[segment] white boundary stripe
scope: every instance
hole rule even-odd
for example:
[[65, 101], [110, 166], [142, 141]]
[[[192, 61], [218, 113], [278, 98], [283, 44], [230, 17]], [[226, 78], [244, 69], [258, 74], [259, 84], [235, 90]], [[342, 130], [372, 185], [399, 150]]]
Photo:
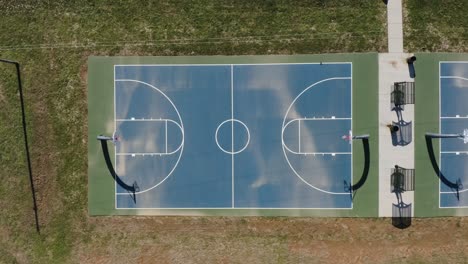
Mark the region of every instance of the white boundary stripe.
[[176, 124], [178, 124], [175, 120], [171, 119], [167, 119], [163, 118], [155, 119], [149, 118], [151, 119], [145, 119], [143, 118], [139, 119], [133, 118], [135, 119], [116, 119], [117, 122], [161, 122], [168, 121], [172, 122]]
[[[352, 120], [353, 116], [353, 65], [352, 63], [350, 64], [351, 70], [351, 76], [350, 85], [351, 89], [350, 94], [351, 100], [350, 98], [351, 106], [351, 110], [350, 108], [351, 116], [351, 129], [349, 132], [350, 137], [351, 135], [350, 142], [351, 147], [350, 145], [351, 152], [353, 151], [353, 140], [352, 138], [353, 124]], [[353, 155], [351, 154], [351, 163], [350, 176], [351, 180], [350, 185], [353, 185], [354, 183], [353, 168]], [[351, 199], [351, 208], [355, 207], [354, 206], [353, 199]]]
[[[342, 195], [349, 195], [349, 192], [333, 192], [324, 190], [317, 187], [309, 183], [303, 178], [300, 175], [293, 167], [290, 162], [287, 156], [285, 148], [284, 138], [284, 134], [286, 118], [290, 112], [291, 108], [300, 96], [311, 88], [319, 84], [330, 81], [337, 80], [351, 80], [350, 90], [351, 88], [351, 117], [352, 115], [352, 63], [351, 65], [351, 77], [334, 77], [321, 80], [316, 82], [305, 88], [302, 92], [297, 95], [289, 106], [285, 114], [283, 121], [281, 135], [281, 140], [284, 156], [287, 162], [291, 169], [296, 175], [300, 180], [310, 187], [318, 191], [329, 194]], [[351, 180], [353, 180], [352, 173], [352, 154], [351, 157]], [[352, 143], [351, 145], [351, 151], [352, 149]], [[351, 126], [352, 129], [352, 123]]]
[[462, 151], [442, 151], [439, 153], [446, 154], [468, 154], [468, 151], [464, 150]]
[[231, 70], [231, 122], [231, 167], [231, 174], [232, 172], [231, 179], [231, 201], [231, 207], [234, 208], [235, 206], [235, 190], [234, 183], [235, 183], [234, 179], [235, 175], [234, 162], [234, 89], [234, 71], [232, 63], [230, 66]]
[[[353, 204], [351, 201], [351, 207], [334, 207], [330, 208], [312, 207], [283, 208], [267, 207], [242, 207], [234, 208], [234, 154], [232, 154], [232, 207], [216, 207], [206, 208], [202, 207], [184, 208], [125, 208], [123, 207], [117, 208], [117, 198], [115, 204], [116, 209], [127, 209], [146, 210], [144, 209], [153, 210], [198, 210], [213, 209], [254, 210], [305, 210], [309, 209], [330, 210], [348, 210], [353, 208]], [[231, 68], [231, 110], [231, 116], [234, 120], [233, 97], [233, 65], [245, 66], [252, 65], [298, 65], [305, 64], [303, 65], [326, 64], [347, 64], [351, 65], [351, 77], [342, 78], [351, 80], [351, 118], [344, 118], [347, 119], [352, 119], [352, 62], [321, 62], [319, 63], [268, 63], [246, 64], [230, 64]], [[114, 114], [116, 118], [115, 105], [115, 82], [117, 81], [115, 78], [115, 70], [116, 66], [133, 66], [137, 67], [146, 66], [229, 66], [229, 64], [126, 64], [121, 65], [114, 65]], [[116, 184], [115, 187], [115, 191], [116, 195], [128, 195], [128, 193], [117, 193]], [[351, 158], [351, 182], [353, 182], [352, 163], [352, 155]], [[234, 131], [232, 131], [232, 148], [234, 148]], [[328, 120], [328, 118], [319, 118], [316, 120]], [[329, 120], [335, 120], [339, 118], [329, 118]], [[344, 194], [349, 195], [349, 193], [334, 193], [337, 194]], [[332, 79], [341, 79], [341, 77], [331, 78]], [[182, 128], [183, 128], [182, 119], [180, 119]], [[115, 128], [116, 126], [117, 119], [115, 120]], [[184, 133], [183, 129], [181, 133]], [[325, 81], [323, 80], [319, 82]]]
[[[443, 116], [442, 115], [441, 108], [441, 99], [442, 95], [441, 82], [441, 63], [439, 60], [439, 99], [438, 97], [439, 103], [439, 117]], [[440, 209], [441, 207], [441, 195], [442, 197], [441, 191], [441, 187], [440, 172], [438, 176], [439, 180], [438, 181], [439, 188], [438, 186], [439, 196], [439, 203], [438, 205]], [[442, 171], [442, 167], [441, 156], [440, 150], [442, 150], [441, 143], [442, 140], [439, 140], [439, 172], [441, 171]], [[440, 117], [439, 120], [439, 134], [441, 133], [442, 127], [441, 128], [442, 121], [441, 123], [442, 119]]]
[[[236, 210], [313, 210], [349, 210], [353, 208], [345, 207], [322, 208], [318, 207], [291, 208], [263, 207], [234, 207], [236, 208], [228, 207], [193, 207], [175, 208], [171, 207], [169, 208], [159, 207], [140, 208], [120, 207], [117, 209], [128, 210], [229, 210], [227, 211]], [[122, 195], [125, 193], [120, 193], [117, 195]]]
[[[117, 105], [116, 98], [116, 83], [115, 79], [116, 75], [116, 68], [114, 64], [113, 71], [113, 76], [114, 82], [113, 80], [114, 104], [114, 134], [113, 132], [114, 136], [117, 130], [117, 123], [116, 118], [117, 120], [116, 107], [116, 103]], [[117, 163], [117, 147], [115, 143], [114, 146], [114, 156], [115, 172], [118, 176], [119, 174]], [[114, 181], [114, 205], [115, 209], [118, 209], [117, 202], [117, 184], [115, 180]]]
[[456, 64], [458, 63], [463, 64], [468, 64], [468, 61], [441, 61], [438, 63]]
[[440, 207], [438, 208], [447, 209], [455, 209], [468, 208], [468, 206], [458, 206], [456, 207], [448, 206], [446, 207]]
[[353, 153], [351, 152], [293, 152], [288, 149], [291, 153], [299, 155], [314, 155], [312, 156], [321, 155], [333, 155], [331, 156], [338, 155], [350, 155]]
[[241, 66], [272, 65], [276, 65], [280, 66], [285, 65], [332, 65], [339, 64], [337, 65], [353, 64], [350, 62], [315, 62], [293, 63], [287, 62], [289, 63], [264, 63], [230, 64], [118, 64], [113, 66], [117, 67], [121, 67], [119, 66], [128, 67], [167, 67], [165, 66], [174, 67], [188, 67], [193, 66], [197, 67], [202, 66]]
[[178, 151], [176, 151], [174, 152], [169, 153], [165, 152], [134, 152], [136, 153], [130, 152], [120, 153], [116, 153], [117, 156], [149, 156], [153, 155], [162, 156], [169, 156], [173, 154]]

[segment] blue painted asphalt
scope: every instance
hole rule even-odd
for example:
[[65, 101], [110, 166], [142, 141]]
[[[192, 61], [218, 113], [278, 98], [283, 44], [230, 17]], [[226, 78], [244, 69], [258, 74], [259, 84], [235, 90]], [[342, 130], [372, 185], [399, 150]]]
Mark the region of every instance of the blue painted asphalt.
[[[452, 62], [442, 62], [440, 65], [440, 99], [441, 103], [440, 107], [441, 123], [441, 133], [446, 134], [461, 134], [463, 130], [468, 128], [468, 63]], [[444, 184], [440, 182], [440, 207], [468, 207], [468, 144], [464, 144], [462, 139], [441, 139], [440, 169], [444, 176], [451, 182], [461, 181], [463, 189], [457, 191], [450, 188]]]
[[124, 189], [116, 187], [116, 208], [348, 208], [352, 207], [351, 196], [345, 191], [344, 183], [352, 183], [352, 164], [351, 145], [340, 138], [352, 129], [351, 102], [352, 96], [351, 63], [337, 64], [270, 64], [248, 65], [175, 65], [115, 66], [115, 133], [119, 140], [116, 145], [116, 172], [126, 184], [138, 183], [139, 191], [136, 196], [136, 203]]

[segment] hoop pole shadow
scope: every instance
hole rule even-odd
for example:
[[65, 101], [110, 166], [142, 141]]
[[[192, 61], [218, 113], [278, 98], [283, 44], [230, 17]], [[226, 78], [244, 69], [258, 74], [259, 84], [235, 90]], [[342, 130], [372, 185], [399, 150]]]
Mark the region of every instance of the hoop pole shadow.
[[20, 66], [19, 62], [2, 59], [0, 59], [0, 62], [11, 64], [15, 65], [17, 77], [18, 87], [20, 97], [20, 101], [22, 114], [22, 123], [24, 139], [25, 148], [27, 161], [28, 172], [29, 174], [30, 186], [32, 194], [33, 203], [33, 207], [35, 219], [35, 224], [36, 230], [40, 235], [40, 229], [38, 211], [36, 196], [34, 183], [33, 178], [31, 162], [29, 148], [27, 133], [27, 129], [25, 111], [23, 95], [22, 84], [20, 70]]
[[364, 164], [364, 168], [360, 178], [358, 182], [352, 185], [350, 183], [349, 185], [345, 183], [345, 186], [348, 185], [349, 191], [352, 198], [353, 199], [354, 199], [355, 193], [358, 189], [362, 188], [366, 182], [368, 178], [369, 171], [370, 165], [370, 156], [369, 139], [369, 135], [364, 135], [360, 136], [353, 136], [352, 140], [357, 139], [361, 139], [363, 144], [364, 155], [365, 159]]
[[460, 137], [460, 135], [454, 134], [446, 135], [442, 135], [430, 133], [426, 133], [425, 138], [426, 142], [426, 146], [428, 151], [429, 156], [432, 166], [438, 177], [442, 182], [444, 184], [453, 190], [457, 191], [456, 192], [457, 199], [459, 200], [459, 192], [461, 187], [461, 183], [459, 182], [452, 182], [445, 177], [442, 172], [441, 172], [436, 160], [433, 148], [432, 139], [433, 138], [439, 138], [443, 137], [448, 138], [456, 138]]
[[107, 144], [107, 141], [111, 139], [111, 138], [100, 136], [96, 138], [100, 141], [102, 150], [106, 164], [107, 167], [112, 177], [116, 183], [127, 191], [132, 194], [132, 198], [135, 204], [136, 202], [136, 192], [138, 188], [136, 182], [132, 185], [128, 185], [120, 179], [120, 178], [115, 171], [115, 170], [111, 161]]

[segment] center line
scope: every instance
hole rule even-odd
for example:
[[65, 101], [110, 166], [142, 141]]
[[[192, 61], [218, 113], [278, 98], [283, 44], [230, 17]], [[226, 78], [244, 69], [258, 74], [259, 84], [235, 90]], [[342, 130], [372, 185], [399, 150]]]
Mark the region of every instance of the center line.
[[234, 113], [233, 86], [233, 66], [231, 63], [231, 134], [232, 138], [231, 143], [231, 151], [232, 175], [231, 179], [232, 189], [232, 202], [231, 207], [234, 208]]

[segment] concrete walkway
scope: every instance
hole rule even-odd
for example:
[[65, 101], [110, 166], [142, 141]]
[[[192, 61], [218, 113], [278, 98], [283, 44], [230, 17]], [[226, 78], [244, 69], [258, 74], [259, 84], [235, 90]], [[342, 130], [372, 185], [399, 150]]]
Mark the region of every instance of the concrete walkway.
[[[391, 182], [390, 180], [391, 170], [396, 165], [410, 169], [414, 168], [414, 133], [412, 136], [412, 142], [405, 146], [393, 146], [390, 130], [387, 125], [398, 121], [396, 112], [392, 111], [391, 100], [391, 88], [394, 82], [414, 81], [409, 75], [408, 66], [405, 59], [411, 55], [402, 53], [385, 53], [379, 55], [379, 217], [392, 217], [392, 204], [398, 203], [395, 193], [391, 193]], [[414, 105], [405, 105], [402, 114], [403, 120], [408, 122], [412, 121], [412, 131], [414, 132]], [[414, 204], [414, 197], [413, 192], [406, 192], [402, 194], [402, 201], [407, 204]]]
[[402, 4], [402, 0], [388, 0], [387, 9], [388, 38], [388, 53], [403, 53], [403, 27]]
[[[398, 203], [396, 195], [391, 192], [391, 170], [396, 165], [410, 169], [414, 167], [414, 132], [411, 144], [404, 146], [393, 146], [390, 130], [387, 125], [398, 121], [396, 112], [392, 111], [392, 107], [390, 102], [391, 88], [395, 82], [415, 81], [410, 76], [406, 59], [410, 54], [403, 53], [403, 33], [402, 4], [402, 0], [389, 0], [387, 6], [388, 32], [388, 53], [379, 54], [379, 217], [392, 217], [392, 205]], [[402, 114], [403, 120], [408, 122], [413, 121], [412, 131], [414, 131], [414, 105], [406, 105]], [[414, 197], [413, 192], [406, 192], [402, 194], [402, 201], [407, 204], [413, 204], [414, 209]]]

